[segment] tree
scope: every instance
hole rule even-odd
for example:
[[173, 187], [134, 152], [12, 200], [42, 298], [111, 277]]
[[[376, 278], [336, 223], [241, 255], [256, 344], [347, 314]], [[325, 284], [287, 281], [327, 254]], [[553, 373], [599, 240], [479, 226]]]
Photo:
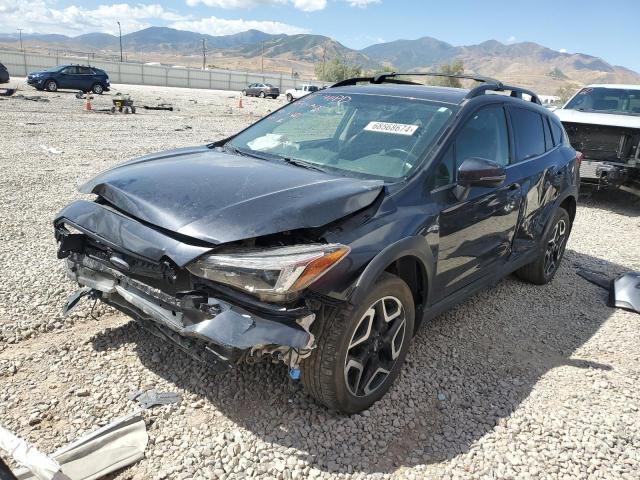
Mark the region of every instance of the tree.
[[563, 104], [567, 102], [574, 94], [580, 87], [575, 84], [566, 84], [556, 90], [556, 94], [560, 99], [559, 101]]
[[[462, 60], [458, 59], [450, 64], [444, 64], [439, 67], [438, 73], [441, 73], [449, 75], [460, 75], [464, 73], [464, 65]], [[462, 86], [460, 79], [456, 78], [448, 77], [434, 77], [430, 83], [432, 85], [450, 87], [461, 88]]]
[[339, 58], [334, 58], [324, 64], [324, 70], [323, 68], [323, 64], [321, 63], [315, 65], [315, 75], [320, 81], [335, 82], [340, 81], [348, 78], [361, 76], [362, 71], [362, 67], [358, 65], [349, 65]]

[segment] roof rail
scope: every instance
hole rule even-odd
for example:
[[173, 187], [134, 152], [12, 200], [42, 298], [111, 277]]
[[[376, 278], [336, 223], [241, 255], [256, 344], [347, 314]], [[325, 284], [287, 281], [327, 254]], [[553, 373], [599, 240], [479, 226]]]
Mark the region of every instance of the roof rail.
[[537, 94], [530, 90], [520, 87], [508, 85], [504, 85], [501, 83], [498, 85], [486, 84], [480, 85], [470, 90], [466, 97], [468, 99], [483, 95], [488, 91], [494, 91], [498, 92], [507, 91], [511, 91], [510, 96], [516, 98], [523, 99], [521, 94], [528, 94], [531, 98], [531, 102], [542, 105]]
[[392, 72], [388, 73], [383, 73], [369, 77], [356, 77], [339, 81], [328, 88], [356, 85], [358, 83], [368, 82], [374, 84], [391, 83], [398, 84], [421, 85], [421, 84], [407, 80], [403, 80], [396, 77], [409, 76], [431, 76], [474, 80], [483, 84], [471, 89], [465, 98], [468, 99], [484, 94], [488, 91], [511, 91], [510, 97], [522, 99], [522, 94], [526, 94], [530, 96], [533, 103], [541, 104], [537, 94], [527, 89], [515, 86], [505, 85], [499, 80], [489, 77], [478, 75], [456, 74], [451, 74], [436, 72], [409, 72], [403, 73]]
[[370, 77], [357, 77], [343, 80], [332, 85], [330, 88], [344, 86], [354, 85], [359, 82], [366, 82], [375, 84], [388, 83], [395, 83], [421, 85], [411, 81], [398, 79], [397, 77], [406, 76], [428, 76], [443, 77], [474, 80], [478, 82], [491, 83], [498, 85], [503, 85], [500, 81], [492, 78], [478, 75], [455, 74], [451, 74], [436, 72], [405, 72], [401, 73], [393, 72], [388, 73], [383, 73]]

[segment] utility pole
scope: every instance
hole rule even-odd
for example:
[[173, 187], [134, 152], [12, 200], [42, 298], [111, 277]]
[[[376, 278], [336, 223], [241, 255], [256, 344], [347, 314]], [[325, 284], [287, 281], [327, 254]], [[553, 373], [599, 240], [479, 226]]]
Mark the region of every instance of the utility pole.
[[122, 64], [123, 60], [123, 56], [122, 41], [122, 37], [121, 26], [120, 21], [117, 21], [117, 22], [119, 29], [119, 34], [120, 52], [120, 61]]
[[326, 51], [326, 45], [325, 43], [323, 50], [322, 70], [322, 77], [321, 79], [324, 84], [325, 78], [325, 69]]
[[264, 41], [262, 41], [261, 44], [262, 53], [261, 54], [261, 72], [264, 73]]
[[20, 47], [21, 51], [24, 51], [23, 47], [22, 34], [23, 29], [21, 28], [16, 29], [19, 31]]
[[206, 68], [206, 51], [205, 38], [202, 38], [202, 51], [203, 57], [202, 70], [204, 71]]

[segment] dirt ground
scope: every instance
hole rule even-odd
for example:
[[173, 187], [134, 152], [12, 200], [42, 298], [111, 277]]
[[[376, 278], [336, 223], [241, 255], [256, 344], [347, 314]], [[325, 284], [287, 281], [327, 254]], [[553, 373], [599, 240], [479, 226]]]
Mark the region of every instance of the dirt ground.
[[[181, 393], [182, 402], [144, 412], [150, 438], [145, 459], [114, 476], [119, 479], [192, 478], [572, 478], [637, 478], [640, 467], [640, 315], [606, 307], [607, 292], [575, 274], [582, 267], [611, 276], [639, 268], [640, 201], [626, 192], [592, 193], [582, 196], [566, 256], [553, 283], [539, 288], [510, 277], [422, 327], [415, 339], [400, 377], [388, 395], [362, 415], [339, 416], [312, 402], [299, 384], [288, 379], [283, 366], [260, 364], [216, 375], [171, 346], [148, 336], [121, 314], [99, 306], [91, 316], [87, 305], [68, 317], [61, 316], [63, 301], [75, 288], [63, 275], [50, 223], [57, 211], [77, 197], [78, 184], [108, 167], [141, 154], [222, 139], [282, 104], [282, 100], [244, 99], [244, 108], [238, 109], [238, 93], [116, 85], [111, 93], [128, 91], [138, 104], [173, 103], [174, 112], [142, 110], [135, 115], [84, 112], [72, 92], [44, 93], [26, 89], [0, 104], [0, 424], [49, 452], [137, 407], [126, 395], [133, 390], [148, 388]], [[94, 109], [111, 107], [110, 94], [94, 99]]]

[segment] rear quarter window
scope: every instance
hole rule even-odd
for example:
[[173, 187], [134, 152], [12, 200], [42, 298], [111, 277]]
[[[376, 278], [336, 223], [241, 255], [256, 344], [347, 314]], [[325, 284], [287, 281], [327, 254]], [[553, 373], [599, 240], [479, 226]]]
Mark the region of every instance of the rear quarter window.
[[545, 139], [542, 116], [533, 110], [515, 107], [510, 109], [510, 112], [514, 130], [516, 149], [516, 161], [520, 162], [542, 154], [546, 151]]

